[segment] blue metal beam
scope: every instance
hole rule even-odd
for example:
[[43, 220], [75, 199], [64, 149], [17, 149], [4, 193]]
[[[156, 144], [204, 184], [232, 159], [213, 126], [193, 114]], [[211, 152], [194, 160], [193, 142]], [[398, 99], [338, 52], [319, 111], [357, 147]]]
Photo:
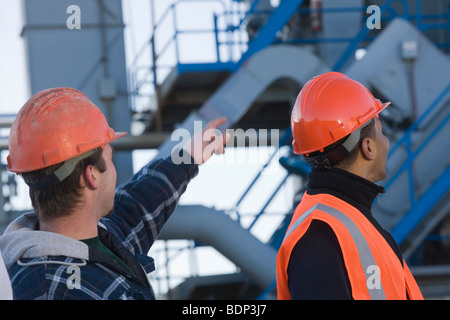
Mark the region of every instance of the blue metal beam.
[[[340, 71], [344, 67], [348, 60], [355, 52], [360, 43], [365, 39], [370, 30], [367, 26], [364, 25], [359, 32], [352, 42], [350, 43], [345, 51], [332, 68], [332, 70], [336, 71]], [[381, 15], [387, 10], [388, 10], [392, 2], [394, 2], [397, 0], [387, 0], [380, 8]], [[401, 0], [404, 10], [404, 18], [408, 20], [408, 12], [409, 10], [407, 4], [404, 0]]]
[[442, 197], [444, 197], [450, 188], [450, 167], [447, 167], [445, 171], [426, 192], [414, 205], [414, 206], [390, 232], [399, 245], [401, 244], [414, 229], [418, 224], [430, 211]]
[[202, 72], [219, 71], [232, 72], [236, 71], [236, 66], [234, 62], [222, 62], [218, 63], [188, 63], [178, 64], [177, 67], [178, 73], [191, 72]]
[[392, 183], [407, 169], [409, 177], [410, 204], [411, 208], [402, 218], [398, 224], [391, 231], [392, 235], [400, 245], [433, 208], [436, 204], [448, 191], [450, 187], [450, 170], [449, 166], [439, 178], [426, 192], [420, 199], [416, 200], [412, 172], [413, 162], [424, 149], [427, 144], [435, 138], [438, 133], [446, 134], [440, 130], [446, 125], [450, 118], [450, 114], [443, 118], [440, 123], [421, 144], [415, 151], [411, 151], [411, 136], [415, 131], [429, 116], [440, 104], [439, 104], [447, 95], [450, 90], [450, 83], [415, 123], [412, 124], [401, 139], [397, 142], [391, 150], [389, 156], [401, 145], [405, 144], [407, 154], [407, 158], [403, 164], [393, 175], [384, 187], [388, 190]]
[[243, 55], [238, 63], [240, 65], [246, 61], [252, 55], [262, 49], [270, 45], [275, 41], [277, 33], [281, 28], [285, 26], [291, 17], [297, 10], [304, 0], [291, 0], [287, 1], [281, 1], [279, 5], [266, 22], [259, 30], [256, 36], [250, 41], [247, 51]]

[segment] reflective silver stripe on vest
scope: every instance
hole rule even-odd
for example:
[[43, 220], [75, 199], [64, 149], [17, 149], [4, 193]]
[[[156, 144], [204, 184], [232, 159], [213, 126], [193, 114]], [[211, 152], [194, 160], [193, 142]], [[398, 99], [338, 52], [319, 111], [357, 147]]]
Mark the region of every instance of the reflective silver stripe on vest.
[[311, 213], [315, 210], [320, 210], [338, 219], [347, 229], [352, 237], [357, 249], [362, 267], [366, 278], [366, 283], [371, 299], [376, 300], [385, 300], [386, 298], [380, 279], [379, 280], [379, 286], [376, 288], [371, 288], [367, 285], [371, 279], [368, 278], [372, 276], [371, 272], [376, 264], [375, 260], [372, 254], [369, 246], [364, 236], [352, 220], [346, 215], [340, 211], [332, 207], [319, 203], [318, 203], [305, 212], [299, 217], [297, 218], [287, 232], [284, 241]]

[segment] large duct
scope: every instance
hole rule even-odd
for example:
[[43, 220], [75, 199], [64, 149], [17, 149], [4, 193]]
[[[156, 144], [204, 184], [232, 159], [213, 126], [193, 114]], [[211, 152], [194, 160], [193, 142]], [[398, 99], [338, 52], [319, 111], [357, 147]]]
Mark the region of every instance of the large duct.
[[[192, 112], [178, 127], [188, 130], [190, 134], [194, 135], [194, 121], [204, 121], [204, 125], [211, 120], [219, 117], [226, 116], [228, 121], [218, 129], [224, 130], [231, 127], [240, 120], [252, 105], [271, 84], [280, 79], [290, 79], [302, 85], [314, 76], [331, 70], [316, 56], [310, 50], [290, 45], [273, 45], [256, 53], [245, 62], [236, 72], [232, 74], [210, 98], [197, 110]], [[179, 142], [167, 139], [158, 150], [158, 157], [167, 157]]]
[[260, 287], [264, 289], [274, 282], [276, 273], [276, 259], [277, 251], [269, 245], [263, 243], [249, 232], [242, 227], [238, 222], [233, 220], [223, 212], [200, 205], [184, 206], [179, 205], [160, 233], [158, 240], [191, 239], [204, 245], [208, 245], [213, 247], [219, 252], [240, 268], [245, 275], [246, 275]]

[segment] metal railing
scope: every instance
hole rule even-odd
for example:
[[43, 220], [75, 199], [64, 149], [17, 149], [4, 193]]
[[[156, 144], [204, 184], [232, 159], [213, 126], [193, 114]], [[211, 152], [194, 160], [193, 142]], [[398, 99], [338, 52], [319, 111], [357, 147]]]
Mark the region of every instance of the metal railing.
[[[409, 234], [440, 199], [439, 195], [445, 194], [448, 190], [448, 183], [436, 184], [438, 189], [434, 191], [435, 197], [426, 197], [426, 192], [423, 196], [418, 196], [416, 189], [414, 173], [414, 161], [439, 134], [444, 135], [443, 129], [450, 120], [450, 113], [447, 113], [439, 122], [436, 126], [420, 144], [413, 149], [412, 136], [424, 122], [428, 120], [429, 116], [434, 113], [444, 98], [447, 97], [450, 91], [450, 82], [439, 96], [434, 100], [430, 106], [421, 116], [418, 120], [413, 123], [391, 149], [388, 159], [402, 146], [406, 152], [406, 156], [402, 164], [392, 175], [385, 184], [385, 188], [388, 190], [390, 186], [394, 184], [404, 172], [407, 172], [409, 199], [410, 203], [409, 208], [411, 208], [405, 215], [403, 219], [394, 227], [391, 233], [398, 243], [401, 244]], [[442, 172], [447, 172], [445, 167]], [[419, 206], [419, 201], [423, 202]], [[448, 108], [448, 104], [444, 106]], [[410, 213], [414, 210], [414, 214]]]
[[[158, 84], [175, 68], [180, 72], [193, 71], [215, 71], [226, 70], [231, 72], [235, 71], [248, 56], [273, 43], [304, 44], [331, 43], [339, 42], [348, 43], [348, 47], [331, 69], [338, 71], [342, 69], [350, 59], [354, 56], [357, 49], [370, 43], [374, 38], [368, 36], [371, 30], [364, 25], [355, 37], [343, 37], [325, 38], [314, 33], [308, 37], [284, 39], [277, 37], [273, 38], [273, 32], [270, 28], [270, 24], [276, 24], [279, 29], [283, 22], [296, 13], [304, 17], [313, 14], [356, 12], [366, 13], [366, 7], [325, 8], [299, 8], [290, 12], [277, 13], [278, 7], [271, 10], [257, 10], [261, 0], [255, 0], [246, 11], [242, 6], [233, 2], [237, 8], [228, 7], [224, 1], [218, 0], [178, 0], [169, 5], [154, 24], [151, 36], [138, 52], [130, 69], [130, 92], [133, 97], [144, 95], [142, 87], [150, 85], [152, 89], [150, 95], [154, 93]], [[410, 14], [410, 8], [405, 0], [388, 0], [380, 7], [381, 19], [387, 23], [393, 19], [400, 16], [407, 20], [415, 22], [418, 29], [425, 32], [434, 29], [448, 30], [447, 35], [447, 41], [435, 44], [446, 50], [450, 49], [450, 10], [444, 14], [425, 14], [421, 13], [422, 0], [416, 0], [415, 7], [415, 14]], [[210, 19], [209, 26], [204, 28], [184, 29], [179, 26], [177, 11], [180, 6], [194, 3], [217, 4], [222, 10], [205, 19]], [[200, 35], [210, 35], [213, 48], [210, 52], [196, 52], [198, 62], [183, 62], [181, 40], [183, 36]], [[262, 41], [265, 43], [257, 43], [248, 37], [246, 26], [249, 21], [256, 18], [267, 22], [261, 32], [270, 31], [271, 41]], [[146, 66], [137, 65], [142, 56], [148, 54], [149, 61]], [[393, 8], [392, 3], [400, 2], [403, 9], [401, 13]], [[156, 41], [163, 34], [165, 38], [162, 43]], [[150, 47], [151, 54], [146, 53]]]
[[[222, 68], [235, 71], [241, 58], [250, 45], [246, 36], [241, 34], [246, 32], [245, 27], [246, 21], [256, 15], [267, 17], [273, 12], [265, 10], [256, 10], [260, 0], [255, 0], [247, 11], [226, 9], [213, 17], [213, 27], [208, 30], [178, 30], [174, 22], [175, 30], [173, 34], [161, 48], [158, 52], [154, 51], [153, 64], [150, 69], [156, 76], [157, 68], [165, 68], [169, 69], [176, 67], [182, 71], [200, 69], [218, 70]], [[422, 0], [416, 0], [416, 15], [410, 15], [408, 6], [405, 0], [387, 0], [381, 8], [382, 19], [389, 21], [399, 16], [411, 21], [415, 19], [418, 29], [422, 31], [432, 29], [442, 28], [450, 31], [450, 11], [444, 15], [423, 15], [420, 11]], [[211, 63], [183, 64], [180, 58], [179, 36], [189, 33], [211, 33], [215, 40], [215, 57]], [[387, 189], [404, 170], [411, 170], [412, 162], [428, 143], [448, 121], [448, 115], [442, 122], [416, 150], [412, 151], [411, 146], [411, 135], [414, 131], [447, 93], [450, 89], [448, 86], [430, 107], [411, 127], [392, 149], [391, 153], [404, 144], [408, 152], [407, 159], [386, 185]], [[358, 34], [352, 38], [332, 38], [328, 39], [313, 37], [309, 38], [281, 40], [277, 38], [273, 43], [290, 43], [297, 44], [327, 42], [349, 42], [348, 47], [333, 67], [333, 70], [339, 70], [354, 56], [355, 52], [362, 44], [366, 45], [374, 38], [368, 37], [369, 29], [363, 26]], [[278, 149], [273, 154], [263, 166], [250, 183], [240, 198], [230, 210], [240, 220], [239, 205], [243, 202], [266, 169], [274, 159]], [[253, 220], [247, 228], [250, 231], [258, 220], [264, 213], [265, 209], [286, 182], [291, 173], [287, 172], [281, 181], [266, 201], [261, 210], [255, 215]], [[299, 8], [296, 12], [300, 14], [309, 14], [314, 13], [360, 11], [365, 12], [366, 7], [354, 7], [350, 8], [316, 9]], [[174, 63], [170, 65], [159, 65], [158, 60], [164, 55], [170, 44], [174, 44], [176, 54]], [[174, 11], [179, 2], [176, 2], [169, 7], [156, 25], [154, 31], [157, 32], [162, 20], [167, 18], [171, 14], [176, 18]], [[403, 13], [399, 14], [390, 6], [395, 2], [400, 2], [403, 6]], [[287, 135], [282, 138], [279, 145], [283, 146], [291, 137], [290, 130], [287, 130]], [[273, 289], [273, 285], [265, 289], [259, 298], [263, 298]], [[424, 23], [425, 20], [440, 20], [445, 19], [446, 23]], [[436, 44], [442, 48], [450, 48], [450, 38], [448, 42]], [[218, 21], [226, 16], [225, 27], [220, 28]], [[139, 94], [139, 87], [142, 83], [135, 78], [136, 90], [135, 94]], [[411, 199], [415, 199], [414, 188], [410, 185]], [[155, 46], [154, 34], [147, 44]], [[227, 58], [221, 54], [223, 46], [228, 54]], [[156, 85], [154, 79], [149, 79]], [[188, 0], [181, 3], [190, 2]]]

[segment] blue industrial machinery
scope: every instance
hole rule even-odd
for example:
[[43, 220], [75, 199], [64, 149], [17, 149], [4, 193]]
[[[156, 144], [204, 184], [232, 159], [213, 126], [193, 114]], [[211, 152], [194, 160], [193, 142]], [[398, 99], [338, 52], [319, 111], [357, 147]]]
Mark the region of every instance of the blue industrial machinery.
[[385, 184], [387, 191], [391, 185], [404, 171], [408, 172], [409, 189], [410, 196], [409, 198], [411, 202], [410, 206], [411, 210], [402, 218], [392, 230], [392, 234], [398, 243], [402, 244], [405, 240], [407, 236], [419, 223], [425, 216], [429, 212], [433, 209], [437, 202], [444, 198], [450, 189], [450, 167], [448, 167], [448, 163], [443, 173], [428, 189], [420, 198], [416, 194], [414, 183], [413, 162], [417, 156], [422, 152], [427, 145], [440, 131], [444, 129], [450, 118], [450, 113], [444, 116], [437, 127], [432, 132], [414, 151], [411, 145], [412, 135], [424, 121], [435, 109], [438, 104], [450, 91], [450, 83], [420, 118], [409, 127], [401, 139], [397, 141], [395, 145], [390, 149], [391, 154], [395, 152], [397, 148], [404, 144], [407, 151], [407, 156], [404, 162], [401, 166]]
[[[153, 24], [153, 29], [148, 41], [138, 52], [132, 65], [125, 70], [121, 0], [79, 0], [86, 23], [80, 31], [68, 31], [59, 13], [72, 3], [68, 0], [26, 0], [26, 23], [23, 32], [28, 44], [31, 86], [33, 91], [56, 85], [67, 85], [83, 90], [106, 113], [116, 130], [129, 131], [131, 121], [144, 121], [146, 128], [141, 137], [128, 137], [126, 150], [135, 149], [137, 139], [170, 131], [176, 127], [191, 129], [192, 120], [206, 121], [226, 114], [228, 121], [224, 128], [260, 128], [279, 129], [283, 133], [275, 145], [287, 152], [280, 159], [278, 148], [252, 180], [236, 203], [225, 212], [201, 206], [179, 206], [161, 233], [159, 240], [193, 239], [196, 246], [211, 245], [236, 265], [240, 272], [220, 277], [189, 277], [176, 288], [169, 288], [168, 296], [174, 298], [274, 298], [275, 257], [294, 209], [305, 187], [305, 183], [310, 167], [290, 150], [291, 133], [288, 127], [291, 106], [299, 90], [310, 77], [331, 70], [344, 72], [368, 86], [380, 99], [394, 102], [382, 119], [392, 143], [388, 161], [388, 177], [382, 182], [388, 191], [373, 208], [374, 214], [383, 226], [392, 232], [414, 269], [426, 266], [426, 240], [431, 239], [445, 245], [448, 234], [446, 218], [450, 210], [450, 150], [447, 146], [450, 133], [450, 60], [450, 0], [425, 1], [421, 0], [280, 0], [276, 6], [268, 0], [174, 0]], [[266, 243], [252, 235], [255, 227], [287, 181], [297, 181], [296, 197], [292, 201], [292, 210], [285, 213], [280, 224]], [[278, 161], [287, 170], [266, 199], [261, 199], [262, 207], [245, 226], [239, 209], [273, 161]], [[450, 295], [450, 254], [440, 252], [444, 266], [440, 269], [416, 269], [425, 295]], [[215, 4], [219, 9], [210, 18], [210, 27], [188, 30], [179, 27], [180, 6]], [[197, 62], [184, 62], [182, 39], [185, 35], [210, 35], [213, 46], [213, 57], [196, 52]], [[119, 153], [117, 161], [120, 181], [130, 174], [130, 153]], [[369, 5], [376, 5], [380, 10], [380, 29], [366, 26]], [[438, 291], [425, 286], [431, 279], [448, 285]], [[166, 140], [159, 148], [159, 156], [167, 155], [171, 142]], [[156, 275], [156, 280], [167, 280], [171, 275]], [[207, 219], [209, 226], [191, 222]], [[366, 53], [361, 60], [355, 53]], [[144, 59], [150, 60], [145, 67], [141, 64]], [[71, 64], [67, 64], [66, 56], [71, 56]], [[224, 240], [232, 234], [232, 241]]]
[[[342, 70], [345, 64], [354, 57], [356, 50], [361, 47], [365, 47], [374, 37], [369, 35], [372, 30], [366, 27], [362, 28], [352, 36], [344, 37], [329, 37], [312, 33], [307, 37], [282, 39], [280, 35], [281, 30], [295, 14], [304, 15], [310, 15], [316, 12], [322, 14], [327, 13], [331, 14], [358, 13], [359, 22], [368, 17], [366, 13], [367, 7], [361, 0], [341, 2], [335, 7], [313, 9], [303, 6], [304, 0], [282, 1], [278, 7], [263, 6], [266, 0], [258, 0], [250, 1], [250, 6], [247, 10], [226, 8], [224, 3], [219, 0], [189, 0], [185, 1], [174, 1], [161, 16], [154, 26], [154, 31], [147, 44], [143, 46], [136, 56], [135, 61], [144, 54], [146, 45], [154, 45], [158, 34], [167, 31], [162, 29], [168, 19], [171, 19], [173, 34], [160, 45], [160, 50], [155, 49], [152, 59], [153, 65], [147, 72], [154, 72], [169, 68], [179, 74], [187, 72], [216, 71], [234, 72], [252, 55], [270, 45], [282, 43], [293, 44], [345, 43], [346, 49], [331, 68], [337, 71]], [[410, 13], [412, 1], [402, 0], [389, 0], [382, 2], [380, 9], [381, 19], [385, 24], [397, 17], [401, 17], [409, 21], [414, 21], [418, 29], [423, 31], [449, 28], [449, 11], [430, 14], [423, 14], [421, 9], [423, 0], [414, 0], [414, 13]], [[206, 3], [217, 2], [223, 6], [223, 12], [213, 15], [213, 27], [209, 29], [184, 30], [177, 28], [177, 9], [181, 4], [202, 2]], [[186, 63], [182, 61], [181, 56], [180, 38], [187, 34], [210, 34], [214, 37], [216, 49], [216, 57], [215, 61], [204, 63]], [[134, 69], [130, 70], [133, 82], [131, 86], [135, 95], [139, 95], [140, 88], [149, 81], [154, 83], [149, 75], [142, 73], [141, 67], [134, 65]], [[248, 39], [246, 26], [250, 24], [252, 20], [259, 20], [261, 27], [254, 38]], [[160, 65], [158, 60], [167, 53], [172, 46], [176, 60], [174, 65]], [[447, 51], [450, 47], [450, 42], [448, 34], [446, 41], [435, 43], [439, 47]], [[402, 4], [394, 9], [393, 4]], [[209, 56], [204, 60], [212, 60]], [[425, 23], [431, 20], [435, 23]], [[219, 28], [219, 21], [223, 22]], [[239, 3], [244, 1], [234, 0]], [[352, 5], [353, 2], [360, 5]], [[261, 5], [264, 9], [258, 9]], [[399, 14], [398, 10], [404, 11]]]
[[[303, 46], [314, 46], [318, 55], [331, 64], [330, 70], [344, 71], [355, 62], [355, 51], [362, 48], [370, 51], [370, 45], [384, 28], [399, 17], [414, 24], [419, 31], [426, 34], [442, 52], [448, 53], [450, 46], [450, 7], [433, 12], [422, 9], [427, 5], [422, 1], [384, 1], [380, 4], [376, 1], [341, 1], [338, 6], [330, 5], [330, 1], [324, 1], [322, 7], [312, 8], [306, 5], [310, 1], [281, 1], [277, 7], [268, 6], [266, 0], [248, 1], [248, 9], [243, 11], [241, 6], [236, 11], [226, 10], [214, 16], [212, 33], [216, 44], [216, 61], [207, 63], [183, 63], [178, 58], [171, 74], [167, 77], [170, 81], [155, 84], [163, 94], [176, 89], [176, 79], [198, 72], [229, 73], [228, 77], [242, 69], [249, 60], [259, 52], [269, 47], [284, 44]], [[434, 141], [442, 141], [442, 137], [450, 134], [448, 123], [449, 113], [449, 77], [441, 76], [445, 88], [429, 106], [420, 105], [421, 114], [411, 122], [408, 128], [401, 130], [394, 128], [390, 158], [398, 158], [394, 153], [403, 145], [406, 151], [403, 162], [390, 172], [388, 179], [383, 181], [388, 193], [399, 193], [398, 186], [392, 186], [406, 171], [409, 178], [407, 184], [402, 185], [403, 193], [409, 190], [409, 209], [387, 223], [387, 227], [405, 251], [408, 259], [412, 255], [427, 235], [422, 232], [419, 241], [410, 238], [421, 230], [431, 231], [430, 225], [436, 226], [449, 211], [448, 204], [450, 173], [448, 166], [450, 159], [446, 151], [437, 156], [443, 157], [444, 167], [438, 178], [427, 186], [426, 190], [419, 193], [415, 191], [414, 178], [415, 162], [418, 155], [429, 152], [426, 147]], [[295, 15], [301, 18], [310, 17], [315, 13], [322, 15], [341, 15], [350, 13], [358, 23], [358, 28], [343, 32], [337, 36], [331, 32], [329, 36], [312, 31], [308, 35], [304, 32], [298, 37], [285, 35], [285, 25], [295, 23]], [[262, 208], [255, 216], [253, 222], [245, 227], [250, 233], [255, 223], [262, 215], [289, 177], [296, 176], [304, 181], [310, 168], [302, 160], [292, 155], [279, 158], [280, 164], [286, 168], [286, 175], [274, 189], [273, 193], [263, 202]], [[366, 11], [368, 4], [379, 4], [383, 28], [379, 30], [371, 30], [364, 23], [367, 16]], [[264, 171], [275, 158], [271, 157], [231, 209], [239, 222], [239, 205], [251, 191]], [[287, 213], [279, 228], [275, 231], [268, 243], [275, 248], [279, 247], [293, 211]], [[431, 115], [441, 120], [418, 144], [414, 142], [419, 128], [427, 124]], [[178, 37], [186, 31], [175, 29], [175, 33], [169, 40], [175, 42], [175, 49], [179, 58]], [[288, 128], [280, 141], [280, 146], [289, 145], [291, 134]], [[273, 288], [274, 282], [263, 290], [259, 298], [268, 297]], [[334, 49], [340, 54], [332, 59], [321, 56]], [[182, 2], [174, 2], [162, 18], [167, 18], [169, 10], [175, 14], [176, 6]], [[156, 74], [160, 53], [156, 54], [152, 71]], [[422, 224], [431, 216], [439, 216], [427, 227]], [[142, 82], [134, 78], [136, 84], [134, 93], [138, 95]], [[220, 28], [218, 22], [222, 18], [226, 21], [236, 21]], [[259, 25], [246, 42], [246, 35], [250, 35], [249, 28], [255, 24]], [[220, 52], [231, 52], [226, 59]], [[153, 37], [158, 34], [158, 22], [154, 31]], [[239, 118], [233, 123], [228, 124], [239, 126]], [[434, 166], [431, 158], [427, 166]], [[298, 190], [298, 194], [302, 193], [304, 186]], [[201, 107], [197, 113], [203, 116]], [[441, 36], [435, 36], [438, 29]], [[381, 88], [379, 93], [384, 94]]]

